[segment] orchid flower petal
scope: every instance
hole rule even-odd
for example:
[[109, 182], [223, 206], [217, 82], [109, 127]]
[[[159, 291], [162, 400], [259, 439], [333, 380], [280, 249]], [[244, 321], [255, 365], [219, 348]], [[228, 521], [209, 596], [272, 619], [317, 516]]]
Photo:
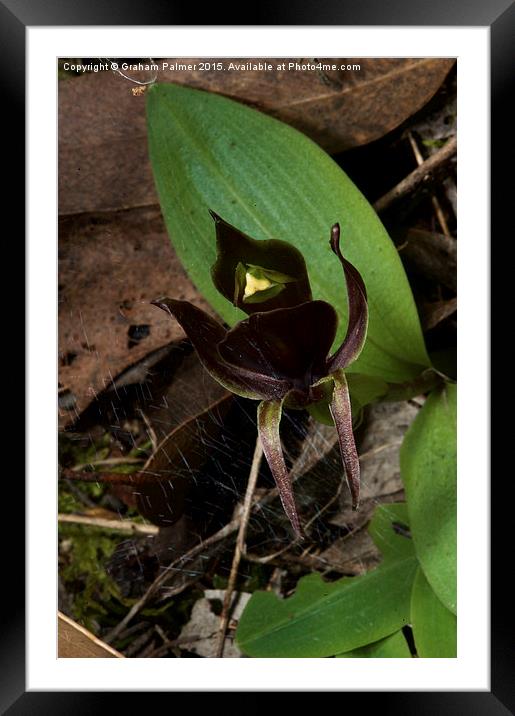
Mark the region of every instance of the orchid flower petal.
[[[211, 270], [212, 280], [218, 291], [236, 306], [248, 314], [297, 305], [311, 299], [311, 292], [304, 258], [299, 250], [287, 242], [275, 239], [255, 240], [227, 222], [212, 210], [209, 211], [215, 223], [217, 246], [217, 259]], [[266, 280], [262, 291], [252, 294], [252, 299], [244, 295], [247, 276], [246, 269], [252, 274], [257, 272]]]
[[352, 506], [354, 510], [358, 508], [360, 487], [360, 466], [353, 433], [350, 397], [346, 378], [343, 370], [336, 370], [331, 376], [334, 382], [334, 387], [331, 401], [329, 407], [337, 432], [341, 455], [352, 499]]
[[283, 308], [253, 314], [230, 330], [219, 346], [220, 356], [233, 366], [244, 366], [277, 378], [290, 381], [292, 385], [308, 387], [325, 374], [325, 360], [336, 335], [337, 317], [332, 305], [319, 300], [307, 302], [290, 308]]
[[227, 333], [223, 326], [201, 309], [188, 302], [164, 297], [152, 301], [152, 304], [166, 311], [177, 320], [194, 346], [203, 365], [213, 378], [230, 391], [245, 398], [260, 400], [269, 400], [280, 399], [290, 390], [290, 384], [286, 381], [275, 378], [241, 366], [235, 366], [228, 363], [220, 356], [218, 345], [225, 337]]
[[262, 401], [258, 407], [258, 430], [264, 452], [277, 486], [282, 504], [295, 532], [297, 538], [302, 538], [303, 534], [295, 503], [291, 481], [284, 459], [281, 443], [279, 429], [282, 411], [282, 400], [275, 401]]
[[341, 346], [327, 362], [327, 369], [329, 373], [344, 368], [357, 359], [363, 348], [366, 339], [368, 322], [368, 310], [366, 289], [362, 277], [356, 268], [343, 257], [340, 248], [340, 227], [338, 223], [332, 227], [330, 244], [333, 251], [338, 257], [343, 267], [346, 282], [349, 312], [346, 336]]

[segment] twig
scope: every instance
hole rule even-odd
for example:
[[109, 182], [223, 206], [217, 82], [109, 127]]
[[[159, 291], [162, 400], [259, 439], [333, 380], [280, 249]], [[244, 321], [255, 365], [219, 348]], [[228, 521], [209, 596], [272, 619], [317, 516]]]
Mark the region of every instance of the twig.
[[[448, 237], [452, 237], [439, 201], [437, 197], [434, 194], [431, 199], [435, 213], [444, 235]], [[419, 166], [423, 165], [424, 160], [419, 148], [416, 140], [412, 133], [408, 132], [407, 136], [418, 165]]]
[[245, 539], [252, 506], [252, 501], [256, 485], [262, 458], [263, 450], [259, 436], [257, 439], [244, 500], [240, 522], [229, 579], [225, 594], [221, 617], [216, 656], [222, 659], [225, 643], [225, 639], [233, 593], [235, 588], [238, 569], [242, 555], [245, 550]]
[[158, 440], [155, 432], [151, 423], [149, 419], [140, 407], [139, 412], [146, 427], [149, 438], [151, 442], [152, 449], [152, 453], [156, 452], [158, 444]]
[[140, 464], [146, 461], [144, 458], [130, 457], [126, 457], [122, 458], [109, 458], [101, 460], [93, 461], [77, 465], [70, 469], [75, 472], [79, 472], [83, 470], [88, 467], [115, 465], [136, 464]]
[[378, 213], [382, 212], [399, 199], [412, 192], [420, 186], [426, 179], [429, 175], [433, 174], [456, 154], [457, 148], [457, 141], [456, 137], [452, 137], [445, 145], [426, 160], [416, 169], [392, 189], [374, 203], [374, 208]]
[[129, 486], [134, 488], [156, 483], [156, 476], [139, 471], [133, 473], [111, 472], [113, 473], [90, 471], [79, 471], [74, 469], [59, 467], [59, 478], [69, 481], [76, 481], [103, 484], [113, 484]]
[[104, 529], [114, 530], [130, 534], [156, 535], [159, 531], [158, 527], [154, 525], [141, 524], [126, 520], [109, 519], [82, 515], [58, 513], [58, 521], [62, 523], [69, 523], [89, 525]]

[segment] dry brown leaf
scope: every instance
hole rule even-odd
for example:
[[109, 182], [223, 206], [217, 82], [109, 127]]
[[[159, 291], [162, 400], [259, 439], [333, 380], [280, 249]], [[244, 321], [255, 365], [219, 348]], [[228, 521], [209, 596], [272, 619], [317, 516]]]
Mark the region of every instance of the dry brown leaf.
[[58, 658], [125, 658], [123, 655], [110, 646], [99, 639], [86, 629], [62, 613], [58, 611]]
[[171, 525], [181, 517], [185, 508], [185, 502], [188, 498], [195, 483], [195, 477], [212, 452], [212, 441], [216, 440], [222, 428], [223, 420], [233, 400], [233, 395], [226, 392], [223, 396], [210, 405], [204, 407], [201, 413], [187, 419], [164, 438], [140, 472], [132, 477], [146, 480], [143, 484], [138, 483], [137, 494], [137, 508], [141, 515], [155, 524], [165, 527]]
[[448, 300], [443, 300], [431, 302], [426, 302], [422, 304], [421, 309], [422, 317], [421, 315], [423, 329], [427, 331], [433, 328], [457, 311], [457, 298], [455, 297]]
[[[377, 139], [398, 126], [427, 103], [439, 88], [455, 61], [451, 59], [419, 58], [330, 58], [327, 62], [341, 64], [360, 64], [361, 71], [275, 71], [271, 72], [241, 71], [199, 71], [197, 59], [187, 59], [197, 70], [172, 72], [162, 69], [156, 78], [160, 82], [174, 82], [215, 92], [249, 104], [298, 128], [330, 152], [342, 151]], [[61, 81], [59, 87], [59, 214], [114, 210], [158, 203], [148, 157], [145, 112], [145, 96], [134, 96], [132, 83], [117, 74], [106, 72]], [[144, 73], [135, 72], [134, 78], [146, 79]], [[242, 65], [249, 60], [240, 58], [236, 61]], [[274, 63], [290, 60], [275, 58]], [[166, 58], [171, 65], [176, 58]], [[230, 60], [216, 59], [225, 63]]]
[[69, 402], [61, 401], [61, 426], [71, 423], [102, 390], [113, 383], [113, 378], [151, 352], [172, 341], [184, 338], [184, 334], [178, 324], [149, 302], [163, 293], [190, 301], [209, 311], [208, 305], [203, 301], [186, 275], [172, 248], [158, 209], [146, 208], [102, 217], [83, 216], [61, 220], [59, 242], [59, 378], [61, 396]]
[[228, 391], [209, 375], [200, 361], [197, 353], [194, 351], [184, 356], [174, 371], [168, 378], [168, 383], [162, 392], [157, 393], [153, 391], [154, 395], [148, 406], [144, 406], [145, 413], [149, 420], [158, 439], [164, 438], [175, 428], [186, 421], [194, 415], [199, 414], [208, 406], [227, 396]]
[[139, 471], [130, 474], [115, 472], [86, 472], [61, 467], [61, 475], [70, 480], [105, 483], [118, 488], [118, 496], [130, 504], [135, 496], [135, 506], [141, 515], [154, 524], [164, 527], [171, 526], [181, 518], [184, 512], [186, 500], [190, 497], [201, 469], [213, 453], [213, 443], [221, 432], [224, 418], [233, 402], [233, 395], [225, 391], [223, 396], [212, 403], [204, 406], [199, 414], [190, 414], [165, 437], [157, 446], [154, 452]]
[[443, 285], [455, 292], [457, 287], [456, 279], [457, 275], [457, 241], [440, 233], [427, 231], [423, 229], [410, 228], [410, 229], [395, 232], [393, 236], [404, 264], [412, 271], [426, 277], [430, 280]]

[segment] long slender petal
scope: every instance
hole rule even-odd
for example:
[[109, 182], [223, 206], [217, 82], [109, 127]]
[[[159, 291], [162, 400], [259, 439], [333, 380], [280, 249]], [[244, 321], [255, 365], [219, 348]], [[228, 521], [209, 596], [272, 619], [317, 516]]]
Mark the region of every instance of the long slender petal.
[[290, 477], [284, 459], [281, 443], [279, 429], [282, 411], [282, 401], [262, 401], [258, 407], [258, 429], [264, 452], [278, 488], [280, 497], [285, 511], [298, 538], [302, 538], [303, 534], [296, 507]]
[[259, 400], [268, 400], [281, 399], [287, 393], [291, 386], [289, 382], [241, 367], [228, 364], [219, 354], [218, 345], [226, 336], [226, 331], [223, 326], [205, 312], [189, 302], [162, 297], [151, 303], [166, 311], [178, 321], [195, 348], [203, 365], [213, 378], [229, 390], [243, 397]]
[[340, 248], [340, 227], [338, 223], [332, 226], [330, 244], [333, 251], [339, 259], [343, 268], [346, 282], [349, 312], [347, 333], [341, 346], [327, 362], [327, 368], [330, 373], [336, 370], [344, 368], [357, 359], [365, 343], [368, 323], [368, 309], [366, 289], [362, 277], [356, 268], [343, 257]]
[[331, 376], [334, 382], [333, 393], [329, 408], [337, 430], [340, 450], [352, 499], [352, 508], [356, 510], [359, 504], [360, 480], [360, 466], [353, 433], [351, 408], [349, 392], [346, 378], [343, 370], [337, 370]]

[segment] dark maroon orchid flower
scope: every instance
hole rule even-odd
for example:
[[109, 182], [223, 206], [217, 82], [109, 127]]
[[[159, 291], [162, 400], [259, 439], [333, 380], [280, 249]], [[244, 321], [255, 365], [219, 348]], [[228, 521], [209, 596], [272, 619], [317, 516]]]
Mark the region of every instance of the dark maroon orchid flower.
[[343, 256], [340, 249], [340, 229], [337, 223], [331, 229], [330, 247], [342, 264], [346, 283], [349, 311], [348, 326], [344, 342], [333, 355], [328, 355], [336, 334], [338, 320], [334, 308], [325, 301], [312, 299], [304, 258], [297, 249], [286, 242], [275, 240], [260, 241], [252, 239], [211, 212], [216, 226], [218, 258], [211, 272], [215, 286], [230, 301], [250, 315], [229, 330], [202, 310], [187, 302], [168, 298], [156, 299], [153, 303], [166, 311], [178, 321], [193, 344], [205, 368], [218, 382], [237, 395], [261, 401], [258, 407], [258, 429], [264, 452], [278, 487], [284, 509], [298, 537], [303, 536], [290, 481], [282, 450], [279, 429], [283, 407], [300, 409], [324, 402], [328, 405], [337, 430], [340, 450], [355, 510], [359, 501], [359, 463], [353, 435], [350, 401], [344, 369], [360, 355], [366, 338], [368, 313], [365, 285], [359, 273]]

